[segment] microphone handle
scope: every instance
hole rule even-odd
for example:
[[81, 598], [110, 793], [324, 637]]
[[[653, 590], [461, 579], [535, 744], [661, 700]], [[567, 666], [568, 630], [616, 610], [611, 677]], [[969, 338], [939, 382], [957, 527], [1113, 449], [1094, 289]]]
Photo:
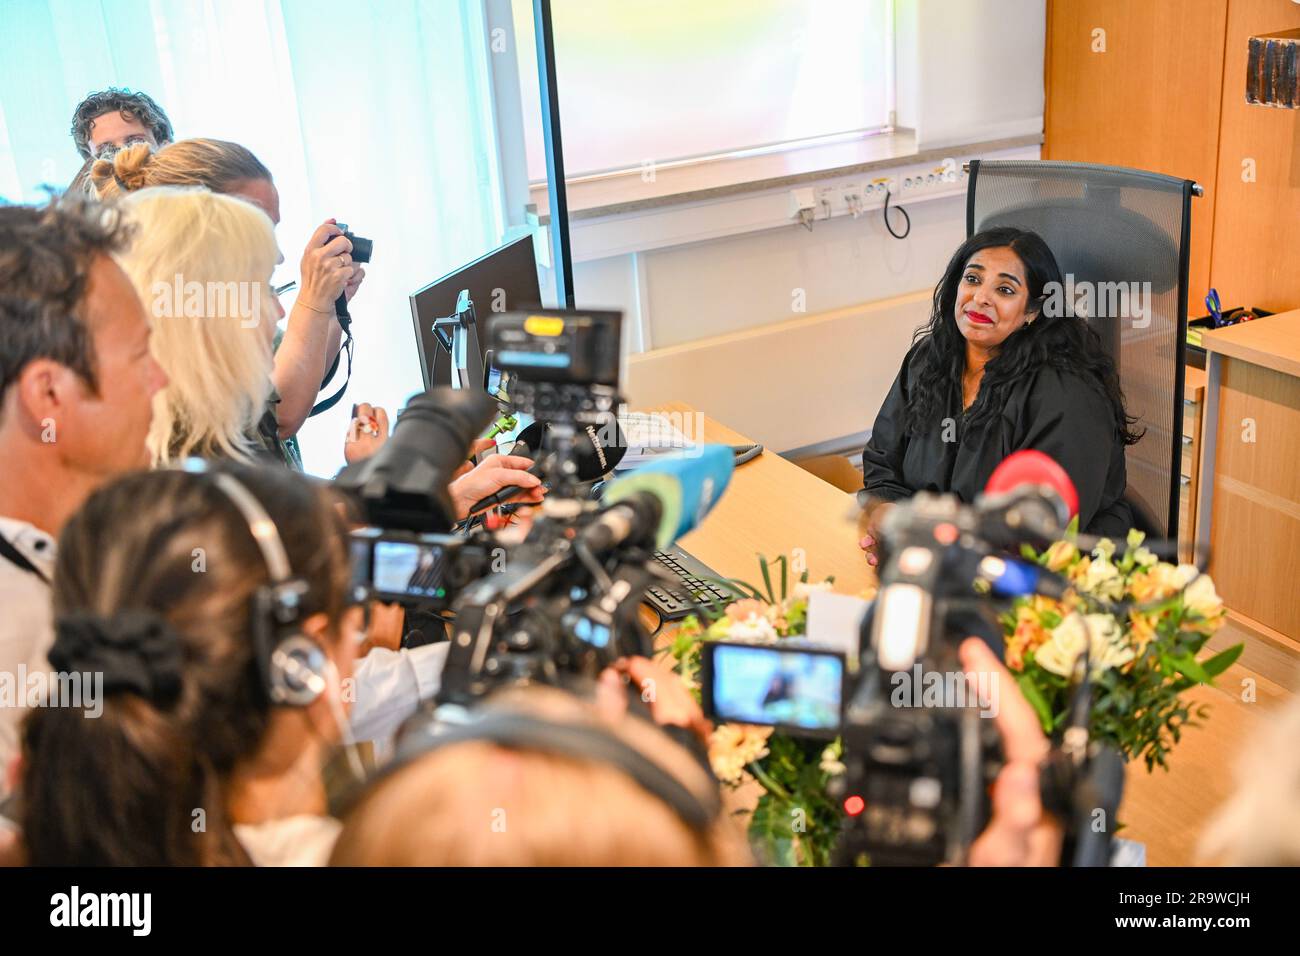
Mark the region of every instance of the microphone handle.
[[[469, 514], [473, 515], [485, 509], [502, 505], [521, 494], [532, 490], [518, 485], [507, 485], [496, 493], [486, 496], [470, 506]], [[536, 463], [526, 472], [540, 478], [544, 475], [541, 463]]]

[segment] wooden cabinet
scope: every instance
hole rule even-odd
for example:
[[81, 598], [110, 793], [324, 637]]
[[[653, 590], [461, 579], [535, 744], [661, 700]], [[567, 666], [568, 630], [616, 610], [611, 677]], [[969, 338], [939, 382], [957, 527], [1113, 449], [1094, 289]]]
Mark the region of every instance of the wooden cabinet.
[[1202, 338], [1208, 353], [1208, 374], [1205, 399], [1204, 451], [1197, 497], [1197, 537], [1211, 548], [1210, 569], [1233, 622], [1300, 658], [1300, 610], [1296, 583], [1300, 578], [1300, 471], [1295, 466], [1300, 447], [1300, 309], [1251, 322], [1205, 333]]
[[1180, 479], [1180, 501], [1178, 539], [1180, 562], [1192, 563], [1195, 540], [1196, 517], [1195, 513], [1199, 473], [1201, 425], [1203, 414], [1206, 373], [1201, 369], [1187, 368], [1184, 389], [1184, 406]]
[[[1209, 286], [1211, 241], [1216, 238], [1214, 200], [1219, 157], [1218, 127], [1224, 83], [1224, 41], [1228, 4], [1222, 0], [1049, 0], [1043, 159], [1118, 165], [1192, 179], [1203, 185], [1205, 196], [1192, 202], [1189, 284], [1197, 302]], [[1244, 59], [1240, 70], [1229, 79], [1238, 99], [1244, 99]], [[1240, 158], [1225, 168], [1229, 176], [1240, 177]], [[1232, 241], [1256, 250], [1254, 243], [1240, 243], [1244, 230], [1233, 233]], [[1289, 111], [1252, 107], [1256, 112], [1277, 114]], [[1279, 8], [1277, 22], [1295, 15]], [[1300, 10], [1291, 4], [1274, 2], [1274, 6]], [[1266, 117], [1282, 125], [1286, 117]]]

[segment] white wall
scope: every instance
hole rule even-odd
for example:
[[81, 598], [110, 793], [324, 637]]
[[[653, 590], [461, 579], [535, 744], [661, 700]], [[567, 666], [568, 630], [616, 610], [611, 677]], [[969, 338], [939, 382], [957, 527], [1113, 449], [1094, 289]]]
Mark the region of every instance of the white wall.
[[[816, 222], [811, 232], [798, 225], [739, 236], [733, 239], [682, 246], [646, 254], [651, 342], [656, 349], [774, 322], [883, 299], [930, 286], [964, 235], [964, 202], [951, 198], [918, 203], [909, 209], [911, 231], [907, 239], [899, 240], [888, 235], [879, 212], [869, 213], [857, 220], [845, 217]], [[575, 277], [575, 292], [583, 294], [583, 282]], [[891, 223], [900, 219], [891, 209]]]
[[[851, 359], [857, 380], [846, 386], [843, 364], [836, 375], [804, 374], [821, 360], [803, 345], [798, 318], [860, 306], [867, 315], [872, 303], [932, 290], [949, 256], [965, 236], [964, 199], [955, 196], [907, 205], [912, 221], [911, 235], [901, 242], [886, 234], [878, 209], [857, 220], [845, 217], [816, 222], [811, 233], [797, 224], [711, 240], [575, 263], [575, 295], [579, 305], [619, 307], [630, 317], [629, 352], [651, 351], [630, 361], [630, 394], [639, 402], [679, 398], [781, 451], [836, 439], [868, 429], [906, 350], [909, 331], [926, 318], [922, 295], [862, 326], [852, 315], [838, 317], [811, 339], [820, 348], [836, 348], [824, 331], [834, 327]], [[923, 147], [1042, 132], [1045, 0], [919, 0], [897, 3], [898, 124], [916, 128]], [[732, 374], [761, 354], [765, 363], [782, 348], [800, 368], [789, 376]], [[774, 335], [754, 337], [738, 333], [769, 327]], [[803, 313], [797, 311], [796, 290], [804, 290]]]
[[1046, 33], [1046, 0], [917, 0], [898, 4], [896, 27], [900, 124], [917, 130], [918, 148], [1039, 131], [1044, 107], [1043, 81]]
[[929, 292], [922, 291], [817, 316], [793, 319], [753, 329], [632, 356], [627, 362], [626, 393], [632, 407], [646, 408], [681, 399], [774, 451], [784, 451], [865, 433], [897, 373], [898, 358], [904, 354], [914, 330], [929, 313]]
[[[652, 349], [629, 362], [629, 399], [641, 405], [675, 399], [687, 402], [779, 452], [867, 431], [900, 363], [912, 331], [928, 314], [922, 305], [951, 254], [964, 238], [964, 200], [955, 197], [918, 203], [909, 210], [913, 226], [907, 240], [892, 239], [877, 213], [816, 222], [812, 233], [798, 225], [722, 239], [575, 264], [575, 298], [580, 305], [617, 307], [629, 315], [629, 351], [635, 353], [636, 315], [644, 306]], [[851, 315], [829, 327], [817, 325], [823, 314], [839, 309], [872, 313], [872, 304], [919, 292], [904, 309], [892, 309], [864, 324]], [[782, 354], [791, 366], [787, 374], [776, 374], [771, 360]], [[816, 335], [804, 335], [799, 319], [819, 329]], [[804, 293], [803, 311], [797, 311], [799, 289]]]

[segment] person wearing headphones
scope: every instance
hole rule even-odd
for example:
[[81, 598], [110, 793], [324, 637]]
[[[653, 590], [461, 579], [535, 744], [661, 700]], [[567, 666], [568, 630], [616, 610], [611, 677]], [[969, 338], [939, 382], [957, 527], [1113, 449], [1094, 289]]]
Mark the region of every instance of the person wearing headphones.
[[[607, 672], [588, 698], [552, 687], [536, 686], [502, 689], [473, 710], [470, 721], [447, 728], [426, 722], [404, 730], [394, 760], [350, 809], [330, 863], [336, 866], [713, 866], [753, 865], [741, 824], [723, 809], [717, 782], [688, 743], [704, 719], [685, 688], [667, 672], [659, 673], [649, 661], [632, 659], [622, 665], [624, 672], [657, 677], [653, 721], [628, 713], [628, 693], [615, 671]], [[665, 723], [686, 732], [675, 741], [655, 723]]]
[[[333, 218], [319, 225], [308, 241], [300, 261], [301, 282], [282, 339], [277, 340], [271, 377], [275, 388], [265, 429], [272, 440], [283, 439], [297, 467], [302, 467], [293, 438], [311, 413], [318, 393], [340, 362], [342, 333], [335, 306], [340, 294], [350, 303], [365, 277], [365, 268], [351, 259], [352, 244]], [[95, 162], [90, 169], [92, 188], [101, 200], [116, 201], [135, 192], [157, 186], [202, 187], [216, 193], [238, 197], [262, 210], [275, 228], [280, 223], [280, 199], [270, 171], [251, 151], [235, 143], [209, 139], [187, 139], [156, 149], [144, 143], [129, 145], [110, 158]]]
[[329, 816], [322, 767], [348, 735], [345, 711], [358, 690], [352, 674], [364, 613], [349, 597], [350, 569], [346, 530], [335, 492], [286, 470], [223, 465], [206, 473], [171, 470], [133, 474], [95, 493], [64, 528], [54, 579], [55, 640], [48, 659], [63, 674], [102, 675], [94, 720], [85, 707], [41, 707], [32, 711], [24, 729], [20, 776], [22, 833], [28, 860], [35, 865], [118, 865], [323, 864], [340, 826]]
[[[330, 861], [332, 866], [701, 866], [754, 865], [736, 814], [724, 811], [716, 782], [700, 747], [712, 730], [699, 707], [676, 675], [647, 659], [631, 658], [604, 672], [588, 698], [540, 686], [503, 688], [472, 711], [469, 720], [415, 719], [403, 729], [393, 760], [351, 805]], [[970, 848], [967, 861], [972, 866], [1056, 866], [1063, 836], [1059, 824], [1044, 812], [1039, 794], [1039, 768], [1049, 745], [1027, 700], [1010, 692], [995, 718], [1006, 750], [1006, 763], [993, 786], [991, 821]], [[969, 673], [986, 672], [1014, 687], [1011, 676], [982, 641], [971, 637], [959, 648], [962, 665]], [[651, 702], [649, 720], [629, 707], [629, 686]]]

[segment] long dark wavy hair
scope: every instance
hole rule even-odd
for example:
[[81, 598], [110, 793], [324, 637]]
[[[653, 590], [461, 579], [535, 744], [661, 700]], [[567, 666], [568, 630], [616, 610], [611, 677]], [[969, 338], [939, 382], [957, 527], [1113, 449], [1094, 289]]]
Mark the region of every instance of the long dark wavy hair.
[[1044, 309], [1049, 283], [1063, 284], [1062, 273], [1049, 247], [1038, 234], [1012, 227], [996, 227], [971, 236], [954, 252], [935, 290], [930, 321], [916, 332], [912, 343], [919, 346], [912, 363], [908, 428], [916, 436], [930, 431], [945, 414], [947, 397], [960, 385], [966, 359], [966, 343], [956, 323], [955, 310], [959, 284], [972, 256], [983, 249], [1009, 247], [1024, 263], [1029, 299], [1027, 310], [1039, 313], [1033, 321], [1008, 336], [984, 370], [979, 396], [970, 411], [967, 428], [976, 428], [993, 418], [1003, 406], [1012, 385], [1048, 366], [1081, 377], [1106, 399], [1112, 410], [1116, 433], [1126, 445], [1137, 443], [1143, 433], [1132, 428], [1137, 419], [1128, 416], [1115, 365], [1096, 332], [1066, 304], [1064, 309]]

